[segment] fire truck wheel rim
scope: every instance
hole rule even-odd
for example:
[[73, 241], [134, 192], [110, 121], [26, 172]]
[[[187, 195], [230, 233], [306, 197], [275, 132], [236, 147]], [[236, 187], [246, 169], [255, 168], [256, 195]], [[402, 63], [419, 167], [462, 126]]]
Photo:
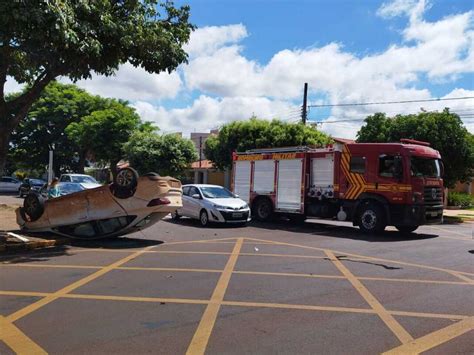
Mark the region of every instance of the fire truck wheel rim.
[[365, 229], [370, 230], [374, 229], [377, 223], [377, 216], [375, 212], [371, 210], [366, 210], [362, 215], [361, 221]]

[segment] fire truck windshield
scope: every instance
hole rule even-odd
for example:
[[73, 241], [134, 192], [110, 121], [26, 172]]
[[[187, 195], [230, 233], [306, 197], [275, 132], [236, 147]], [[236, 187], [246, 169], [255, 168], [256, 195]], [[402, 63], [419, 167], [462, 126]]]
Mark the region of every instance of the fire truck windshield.
[[411, 176], [418, 177], [424, 177], [439, 178], [441, 175], [441, 170], [440, 163], [438, 159], [418, 157], [411, 157]]

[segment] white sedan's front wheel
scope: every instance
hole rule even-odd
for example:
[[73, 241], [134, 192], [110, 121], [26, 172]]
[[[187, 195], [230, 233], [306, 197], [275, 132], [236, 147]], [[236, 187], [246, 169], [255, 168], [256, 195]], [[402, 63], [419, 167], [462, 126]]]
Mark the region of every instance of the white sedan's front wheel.
[[207, 212], [205, 210], [201, 210], [200, 215], [200, 222], [203, 227], [204, 227], [208, 226], [209, 222], [209, 220]]

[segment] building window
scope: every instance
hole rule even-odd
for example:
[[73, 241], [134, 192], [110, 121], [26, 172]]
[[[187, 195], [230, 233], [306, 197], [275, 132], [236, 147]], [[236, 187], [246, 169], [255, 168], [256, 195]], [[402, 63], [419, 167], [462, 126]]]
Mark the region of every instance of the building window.
[[351, 157], [350, 162], [350, 171], [353, 173], [365, 174], [365, 166], [366, 158], [364, 157]]

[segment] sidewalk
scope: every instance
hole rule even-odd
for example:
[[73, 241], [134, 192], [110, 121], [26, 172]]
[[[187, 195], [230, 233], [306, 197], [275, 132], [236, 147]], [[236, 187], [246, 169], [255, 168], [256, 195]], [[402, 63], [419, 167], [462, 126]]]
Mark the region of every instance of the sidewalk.
[[460, 217], [465, 218], [474, 219], [474, 210], [458, 209], [444, 209], [443, 215], [445, 216], [454, 217]]

